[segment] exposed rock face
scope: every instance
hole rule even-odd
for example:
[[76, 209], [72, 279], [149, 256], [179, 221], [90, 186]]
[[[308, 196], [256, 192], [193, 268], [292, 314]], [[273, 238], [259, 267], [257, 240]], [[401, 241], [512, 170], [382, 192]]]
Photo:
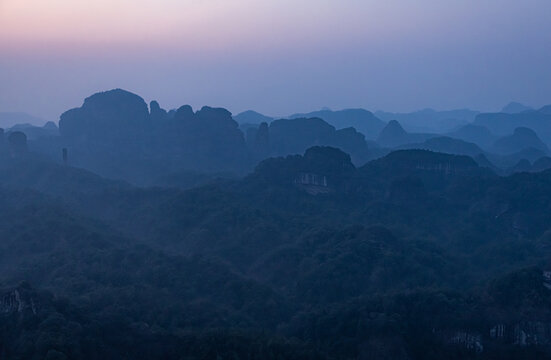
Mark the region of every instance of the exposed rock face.
[[0, 314], [7, 314], [20, 313], [18, 314], [26, 313], [36, 315], [38, 310], [38, 304], [31, 291], [22, 287], [19, 287], [12, 290], [7, 291], [0, 295]]
[[551, 323], [542, 322], [538, 321], [529, 321], [514, 325], [513, 332], [513, 344], [521, 346], [538, 345], [547, 345], [551, 344]]
[[489, 335], [490, 339], [498, 340], [504, 343], [510, 344], [522, 347], [526, 346], [543, 345], [551, 345], [551, 323], [542, 321], [523, 321], [525, 322], [512, 323], [508, 324], [504, 323], [498, 323], [489, 330]]
[[296, 180], [295, 179], [295, 183], [302, 185], [311, 185], [315, 186], [326, 187], [328, 186], [327, 177], [323, 175], [316, 174], [310, 173], [300, 173]]
[[316, 195], [322, 193], [326, 193], [331, 191], [328, 186], [327, 176], [313, 173], [299, 173], [299, 175], [295, 178], [294, 183], [303, 188], [307, 192], [312, 195]]
[[468, 350], [471, 350], [477, 353], [482, 353], [484, 349], [481, 338], [481, 335], [477, 333], [472, 333], [464, 331], [458, 331], [449, 339], [450, 343], [462, 346]]
[[282, 185], [293, 185], [298, 186], [310, 193], [330, 192], [338, 189], [351, 177], [355, 174], [356, 169], [352, 163], [349, 155], [336, 148], [321, 146], [317, 146], [309, 149], [305, 152], [304, 156], [296, 155], [283, 158], [272, 158], [265, 160], [258, 165], [255, 172], [252, 177], [259, 178], [272, 183], [278, 183]]

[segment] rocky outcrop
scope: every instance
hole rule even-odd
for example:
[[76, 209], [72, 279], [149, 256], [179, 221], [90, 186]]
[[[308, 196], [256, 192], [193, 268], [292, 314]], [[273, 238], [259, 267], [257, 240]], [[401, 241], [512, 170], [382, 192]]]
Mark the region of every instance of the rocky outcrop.
[[349, 109], [334, 111], [327, 109], [301, 114], [295, 114], [289, 117], [290, 119], [311, 118], [318, 118], [323, 120], [337, 129], [343, 129], [352, 127], [363, 134], [367, 139], [375, 139], [377, 135], [385, 127], [385, 122], [380, 119], [370, 112], [364, 109]]
[[151, 121], [156, 122], [165, 121], [168, 117], [168, 115], [165, 109], [162, 109], [157, 101], [151, 101], [150, 104], [150, 115]]
[[465, 348], [465, 349], [473, 351], [477, 353], [482, 353], [484, 349], [482, 342], [482, 338], [480, 334], [466, 331], [457, 331], [450, 337], [449, 342], [452, 344], [458, 345]]
[[4, 315], [17, 313], [20, 314], [31, 314], [36, 315], [38, 310], [38, 302], [36, 296], [28, 287], [22, 286], [17, 287], [17, 288], [5, 291], [0, 293], [0, 315], [4, 314]]
[[143, 130], [149, 119], [149, 113], [147, 105], [143, 99], [137, 95], [121, 89], [116, 89], [95, 94], [85, 99], [83, 105], [79, 108], [72, 109], [62, 114], [60, 118], [59, 127], [61, 135], [65, 137], [75, 138], [86, 138], [98, 140], [113, 138], [126, 138], [131, 137]]

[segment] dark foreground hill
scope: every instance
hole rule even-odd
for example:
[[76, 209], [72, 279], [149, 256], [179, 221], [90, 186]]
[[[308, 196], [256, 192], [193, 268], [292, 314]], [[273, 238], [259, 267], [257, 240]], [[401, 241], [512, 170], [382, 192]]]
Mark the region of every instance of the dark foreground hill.
[[324, 358], [462, 359], [549, 358], [551, 354], [551, 294], [547, 264], [551, 254], [551, 172], [525, 173], [501, 178], [469, 157], [418, 150], [401, 150], [356, 168], [348, 154], [332, 147], [314, 147], [299, 155], [267, 159], [244, 179], [220, 181], [185, 191], [169, 188], [140, 188], [102, 178], [86, 171], [22, 156], [2, 159], [0, 182], [0, 351], [1, 359], [235, 358], [239, 359]]

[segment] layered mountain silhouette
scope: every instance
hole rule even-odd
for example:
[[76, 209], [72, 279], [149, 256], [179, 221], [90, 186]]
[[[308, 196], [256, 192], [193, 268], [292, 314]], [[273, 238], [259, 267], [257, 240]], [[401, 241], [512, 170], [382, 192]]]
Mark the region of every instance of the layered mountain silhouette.
[[[399, 120], [391, 120], [386, 124], [371, 112], [361, 109], [334, 111], [326, 109], [306, 114], [296, 114], [286, 119], [277, 120], [253, 111], [247, 111], [234, 117], [225, 109], [206, 106], [197, 111], [186, 105], [167, 111], [156, 100], [147, 105], [140, 96], [121, 89], [116, 89], [95, 94], [85, 99], [81, 107], [69, 110], [61, 115], [58, 129], [54, 122], [41, 127], [21, 124], [4, 131], [3, 146], [5, 156], [26, 156], [30, 153], [48, 157], [62, 163], [87, 169], [106, 177], [124, 180], [137, 184], [171, 184], [182, 188], [210, 182], [221, 177], [234, 178], [250, 172], [258, 162], [270, 157], [302, 153], [311, 146], [329, 146], [341, 149], [350, 155], [353, 163], [358, 167], [370, 160], [386, 155], [392, 149], [421, 149], [473, 157], [479, 164], [504, 174], [521, 167], [515, 166], [523, 159], [532, 164], [549, 153], [545, 135], [551, 135], [547, 106], [538, 110], [523, 110], [519, 113], [479, 114], [474, 122], [457, 127], [472, 120], [477, 113], [470, 110], [440, 112], [428, 109], [408, 114], [378, 113], [384, 119], [394, 116], [409, 124], [409, 129], [432, 128], [446, 129], [455, 127], [452, 131], [430, 133], [406, 131]], [[505, 109], [512, 112], [518, 106], [514, 104]], [[11, 133], [17, 133], [11, 142], [9, 138]], [[18, 133], [23, 133], [27, 139], [23, 140]]]
[[409, 113], [395, 113], [379, 111], [374, 114], [385, 121], [398, 120], [408, 131], [415, 132], [431, 132], [441, 133], [448, 132], [460, 126], [464, 125], [473, 121], [478, 112], [473, 110], [465, 109], [445, 111], [438, 111], [431, 109], [426, 109]]
[[545, 154], [549, 152], [547, 145], [542, 142], [534, 131], [528, 128], [520, 127], [515, 129], [512, 135], [502, 137], [497, 140], [492, 147], [492, 149], [495, 153], [508, 155], [532, 148], [540, 151]]
[[402, 149], [419, 149], [430, 150], [436, 152], [460, 155], [466, 155], [475, 158], [480, 155], [486, 154], [484, 150], [474, 143], [443, 136], [441, 137], [436, 137], [430, 138], [421, 143], [406, 144], [398, 147]]
[[47, 121], [39, 117], [34, 116], [24, 112], [0, 112], [0, 127], [5, 128], [9, 128], [15, 125], [20, 124], [26, 124], [34, 126], [39, 126]]
[[338, 111], [326, 110], [314, 111], [314, 112], [290, 115], [289, 119], [306, 118], [320, 118], [333, 126], [337, 129], [352, 127], [363, 134], [364, 134], [367, 139], [375, 139], [379, 133], [385, 126], [384, 122], [369, 111], [362, 109], [347, 109]]
[[258, 125], [264, 122], [269, 123], [273, 120], [275, 119], [252, 110], [248, 110], [238, 114], [234, 116], [234, 120], [235, 120], [240, 124], [258, 124]]
[[477, 144], [479, 146], [485, 149], [487, 149], [497, 140], [497, 136], [492, 133], [489, 129], [483, 126], [471, 124], [467, 124], [449, 133], [448, 132], [448, 136], [458, 139]]
[[517, 102], [511, 102], [502, 108], [501, 112], [503, 113], [507, 113], [511, 114], [534, 110], [530, 107]]
[[507, 114], [509, 113], [486, 113], [477, 115], [474, 124], [487, 127], [491, 132], [500, 136], [505, 136], [513, 133], [516, 128], [523, 127], [534, 130], [541, 139], [543, 141], [547, 144], [551, 143], [551, 112], [547, 112], [546, 107], [536, 111], [526, 111], [519, 113]]
[[351, 154], [355, 162], [361, 164], [365, 162], [369, 156], [368, 151], [368, 145], [363, 134], [359, 133], [353, 128], [336, 129], [325, 121], [319, 118], [300, 118], [296, 119], [285, 119], [275, 120], [269, 124], [263, 123], [256, 129], [248, 131], [247, 141], [256, 158], [260, 160], [270, 156], [279, 156], [291, 154], [300, 154], [310, 147], [318, 145], [332, 146], [340, 148]]
[[418, 143], [437, 135], [430, 134], [414, 133], [409, 133], [405, 131], [399, 122], [395, 120], [391, 120], [381, 131], [377, 139], [377, 143], [382, 146], [392, 148], [407, 144]]
[[151, 181], [153, 177], [184, 169], [200, 171], [242, 171], [250, 166], [244, 138], [230, 112], [224, 109], [205, 107], [195, 113], [190, 106], [183, 106], [175, 111], [167, 112], [156, 102], [151, 102], [150, 111], [144, 100], [139, 96], [120, 89], [116, 89], [94, 95], [86, 99], [82, 107], [70, 110], [61, 115], [59, 125], [61, 138], [57, 144], [67, 148], [73, 164], [87, 168], [104, 175], [128, 180]]

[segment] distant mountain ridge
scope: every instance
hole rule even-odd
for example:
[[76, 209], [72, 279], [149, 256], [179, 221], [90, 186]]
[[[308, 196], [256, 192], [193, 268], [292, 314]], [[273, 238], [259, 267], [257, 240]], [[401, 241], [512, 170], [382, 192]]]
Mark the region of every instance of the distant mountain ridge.
[[510, 154], [530, 148], [534, 148], [541, 151], [546, 154], [549, 152], [549, 148], [544, 144], [533, 130], [525, 127], [519, 127], [514, 130], [512, 135], [505, 136], [497, 140], [492, 147], [493, 151], [499, 154]]
[[251, 110], [247, 110], [249, 111], [245, 111], [233, 116], [234, 120], [235, 120], [240, 124], [260, 124], [263, 122], [269, 123], [274, 120], [274, 118], [269, 116], [264, 115], [258, 112]]
[[346, 109], [337, 111], [327, 110], [323, 110], [306, 113], [292, 114], [288, 119], [305, 118], [321, 118], [338, 129], [352, 127], [363, 134], [364, 134], [367, 139], [375, 139], [379, 133], [385, 126], [385, 122], [380, 119], [371, 112], [364, 109]]
[[43, 126], [47, 121], [39, 117], [31, 115], [27, 113], [21, 112], [0, 112], [0, 128], [7, 128], [12, 127], [18, 124], [30, 124], [34, 126]]
[[519, 113], [515, 113], [511, 114], [507, 113], [483, 113], [476, 116], [474, 124], [484, 126], [497, 135], [504, 136], [513, 133], [516, 128], [523, 127], [534, 130], [541, 139], [546, 143], [551, 145], [551, 111], [547, 111], [548, 107], [544, 107], [536, 111], [526, 111]]
[[377, 138], [377, 143], [384, 147], [393, 148], [403, 145], [422, 142], [428, 139], [438, 135], [432, 134], [414, 133], [410, 133], [404, 130], [400, 123], [396, 120], [391, 120], [381, 131]]
[[425, 109], [409, 113], [397, 113], [378, 111], [374, 114], [385, 121], [397, 120], [405, 128], [410, 131], [421, 132], [439, 132], [441, 133], [451, 131], [458, 127], [472, 122], [478, 113], [480, 112], [468, 109], [463, 109], [442, 111], [438, 111], [431, 109]]
[[533, 108], [517, 102], [510, 102], [510, 103], [503, 107], [501, 111], [500, 112], [513, 114], [514, 113], [520, 113], [526, 111], [530, 111], [534, 110]]

